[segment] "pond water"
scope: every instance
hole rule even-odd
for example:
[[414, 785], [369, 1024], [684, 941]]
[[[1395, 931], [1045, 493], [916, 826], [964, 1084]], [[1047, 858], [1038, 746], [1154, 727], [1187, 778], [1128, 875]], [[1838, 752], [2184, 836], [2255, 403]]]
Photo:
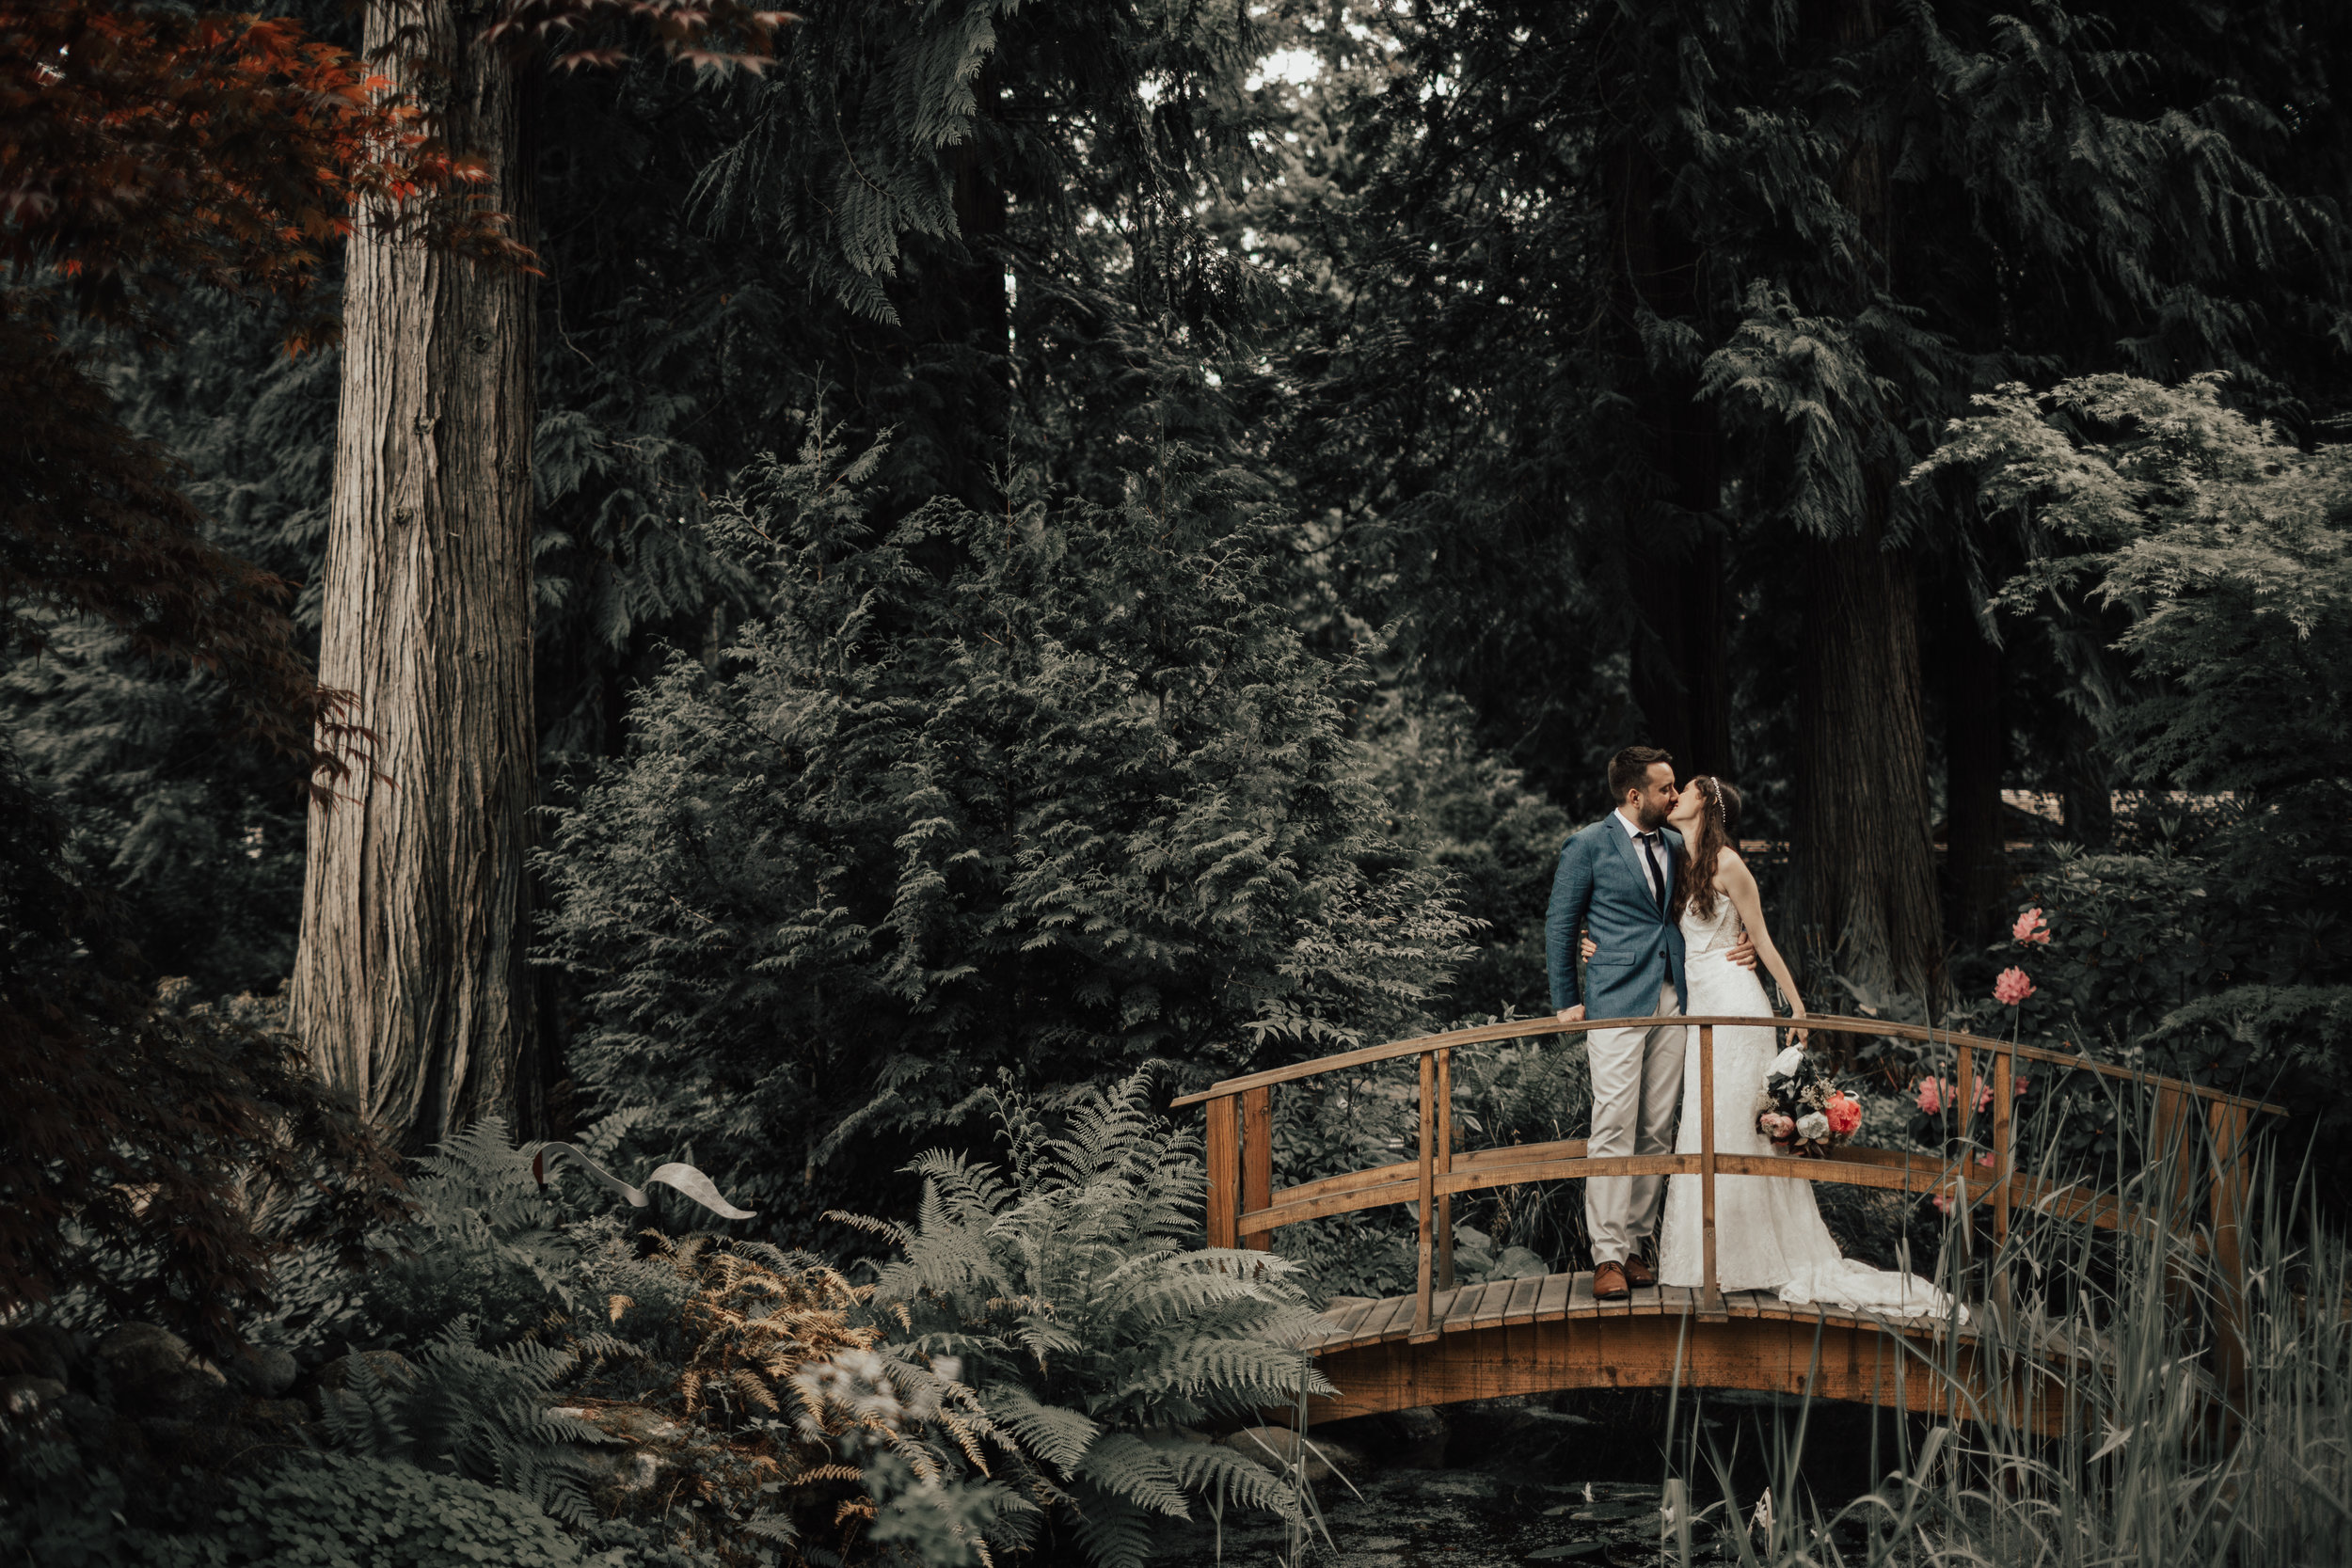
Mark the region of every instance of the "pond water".
[[[1425, 1412], [1334, 1423], [1311, 1433], [1318, 1443], [1337, 1444], [1348, 1483], [1327, 1479], [1313, 1488], [1332, 1546], [1318, 1540], [1297, 1560], [1341, 1568], [1491, 1568], [1520, 1564], [1654, 1565], [1678, 1555], [1661, 1551], [1672, 1534], [1663, 1511], [1670, 1474], [1689, 1477], [1692, 1497], [1692, 1557], [1704, 1562], [1737, 1558], [1712, 1454], [1729, 1474], [1742, 1527], [1772, 1477], [1774, 1454], [1787, 1452], [1804, 1424], [1800, 1482], [1824, 1515], [1870, 1488], [1873, 1477], [1898, 1466], [1898, 1418], [1865, 1408], [1746, 1394], [1684, 1394], [1671, 1426], [1663, 1394], [1593, 1392], [1481, 1402]], [[1203, 1522], [1170, 1531], [1160, 1560], [1188, 1564], [1222, 1562], [1251, 1567], [1289, 1560], [1285, 1530], [1254, 1521], [1218, 1532]]]

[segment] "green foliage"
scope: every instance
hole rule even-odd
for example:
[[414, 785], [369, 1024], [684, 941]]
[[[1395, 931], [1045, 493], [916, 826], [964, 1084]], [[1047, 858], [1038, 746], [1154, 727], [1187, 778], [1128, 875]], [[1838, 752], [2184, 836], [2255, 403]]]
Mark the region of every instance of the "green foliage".
[[321, 1389], [321, 1423], [339, 1447], [375, 1459], [405, 1460], [520, 1494], [554, 1516], [579, 1522], [588, 1513], [587, 1470], [573, 1445], [600, 1441], [599, 1430], [574, 1417], [555, 1414], [556, 1385], [579, 1367], [579, 1352], [542, 1345], [517, 1345], [489, 1352], [477, 1345], [470, 1322], [459, 1318], [405, 1365], [361, 1355], [343, 1363], [351, 1370], [344, 1387]]
[[1577, 824], [1562, 807], [1529, 788], [1520, 773], [1477, 743], [1474, 717], [1459, 698], [1442, 698], [1418, 707], [1394, 695], [1357, 721], [1364, 751], [1364, 774], [1387, 808], [1382, 829], [1416, 862], [1448, 876], [1466, 916], [1478, 927], [1474, 944], [1433, 1009], [1450, 1017], [1541, 1011], [1548, 1006], [1542, 928], [1559, 848]]
[[215, 1352], [233, 1341], [241, 1316], [269, 1309], [274, 1259], [310, 1248], [351, 1267], [371, 1232], [398, 1212], [392, 1158], [347, 1104], [326, 1094], [305, 1054], [268, 1009], [246, 1003], [194, 1005], [185, 986], [147, 987], [119, 909], [64, 847], [62, 824], [22, 783], [0, 750], [0, 1072], [14, 1086], [0, 1146], [0, 1295], [83, 1323], [129, 1320], [164, 1323]]
[[2352, 865], [2352, 460], [2340, 446], [2306, 451], [2226, 404], [2214, 376], [2169, 388], [2118, 375], [2063, 381], [2044, 393], [2011, 385], [1980, 399], [1921, 474], [1950, 470], [1972, 480], [1978, 504], [2031, 529], [2038, 558], [2003, 591], [2017, 614], [2058, 618], [2085, 604], [2111, 618], [2114, 647], [2137, 675], [2102, 718], [2120, 756], [2141, 776], [2207, 794], [2202, 828], [2169, 827], [2180, 842], [2149, 855], [2069, 858], [2026, 891], [2047, 912], [2053, 940], [2014, 955], [2044, 990], [2026, 1004], [2026, 1024], [2041, 1037], [2150, 1048], [2169, 1069], [2296, 1103], [2339, 1197], [2347, 1190], [2337, 1133], [2352, 1116], [2352, 1083], [2336, 1047], [2352, 982], [2352, 927], [2343, 912]]
[[1192, 261], [1192, 278], [1169, 277], [1169, 286], [1198, 285], [1218, 260], [1184, 251], [1184, 198], [1238, 108], [1234, 87], [1248, 58], [1248, 19], [1239, 4], [1175, 5], [1151, 0], [1077, 7], [957, 0], [905, 11], [852, 11], [811, 16], [794, 35], [795, 46], [753, 95], [754, 114], [740, 137], [703, 173], [695, 198], [709, 214], [780, 241], [794, 268], [861, 317], [896, 323], [899, 306], [885, 286], [901, 273], [936, 284], [959, 250], [993, 241], [970, 185], [979, 182], [1061, 209], [1074, 192], [1102, 197], [1101, 210], [1139, 209], [1162, 230], [1137, 247], [1147, 264]]
[[368, 1282], [370, 1336], [402, 1349], [428, 1344], [450, 1323], [466, 1319], [480, 1340], [494, 1347], [514, 1344], [574, 1304], [579, 1246], [562, 1229], [565, 1212], [542, 1190], [532, 1174], [532, 1148], [515, 1147], [503, 1120], [491, 1117], [448, 1140], [418, 1162], [420, 1172], [410, 1182], [411, 1218], [389, 1241], [397, 1250]]
[[255, 1474], [229, 1479], [221, 1491], [200, 1496], [186, 1482], [174, 1488], [161, 1519], [134, 1524], [131, 1516], [155, 1514], [154, 1499], [133, 1500], [113, 1470], [75, 1476], [24, 1513], [0, 1514], [0, 1547], [14, 1560], [61, 1568], [465, 1568], [490, 1562], [505, 1568], [621, 1568], [618, 1554], [586, 1558], [577, 1541], [524, 1496], [395, 1460], [298, 1453]]
[[584, 1560], [577, 1544], [549, 1517], [512, 1489], [495, 1487], [391, 1460], [326, 1456], [292, 1462], [277, 1473], [234, 1486], [230, 1506], [221, 1512], [231, 1562], [338, 1565], [358, 1568], [446, 1568], [490, 1561], [520, 1568], [565, 1568]]
[[845, 459], [818, 433], [794, 464], [770, 463], [721, 517], [719, 538], [761, 575], [770, 604], [712, 670], [677, 658], [640, 702], [632, 752], [564, 815], [541, 864], [553, 895], [547, 952], [585, 978], [594, 1018], [573, 1045], [575, 1070], [613, 1103], [655, 1106], [647, 1131], [674, 1145], [690, 1138], [733, 1186], [771, 1195], [845, 1138], [952, 1125], [1001, 1065], [1042, 1085], [1086, 1082], [1155, 1057], [1184, 1061], [1191, 1074], [1394, 1033], [1412, 1022], [1457, 954], [1463, 924], [1439, 876], [1394, 868], [1343, 727], [1358, 667], [1311, 653], [1289, 623], [1279, 587], [1282, 550], [1259, 485], [1182, 451], [1161, 454], [1116, 511], [1025, 495], [1005, 517], [985, 517], [941, 500], [885, 531], [865, 511], [882, 452]]
[[1311, 1323], [1292, 1263], [1262, 1252], [1195, 1249], [1203, 1188], [1196, 1138], [1148, 1114], [1149, 1076], [1138, 1073], [1110, 1088], [1079, 1096], [1056, 1132], [1033, 1098], [1004, 1088], [988, 1096], [1009, 1154], [1005, 1169], [936, 1150], [911, 1166], [925, 1181], [919, 1216], [912, 1227], [863, 1220], [900, 1250], [880, 1272], [871, 1301], [903, 1344], [927, 1356], [951, 1358], [992, 1422], [1017, 1444], [1026, 1479], [1042, 1496], [1072, 1512], [1073, 1537], [1093, 1563], [1124, 1568], [1150, 1556], [1154, 1517], [1188, 1517], [1194, 1502], [1272, 1510], [1295, 1520], [1297, 1501], [1273, 1473], [1224, 1448], [1179, 1440], [1179, 1427], [1248, 1418], [1329, 1386], [1295, 1345]]

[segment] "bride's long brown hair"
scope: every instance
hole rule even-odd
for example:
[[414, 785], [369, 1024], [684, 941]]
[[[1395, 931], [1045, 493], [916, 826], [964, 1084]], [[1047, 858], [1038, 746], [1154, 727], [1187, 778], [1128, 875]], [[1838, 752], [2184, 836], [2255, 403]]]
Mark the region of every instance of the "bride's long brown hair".
[[1712, 916], [1719, 899], [1714, 879], [1719, 853], [1735, 842], [1734, 835], [1741, 810], [1741, 799], [1735, 787], [1712, 776], [1701, 775], [1692, 780], [1691, 786], [1700, 792], [1704, 804], [1694, 843], [1686, 844], [1679, 862], [1670, 912], [1677, 919], [1686, 908], [1695, 907], [1701, 916]]

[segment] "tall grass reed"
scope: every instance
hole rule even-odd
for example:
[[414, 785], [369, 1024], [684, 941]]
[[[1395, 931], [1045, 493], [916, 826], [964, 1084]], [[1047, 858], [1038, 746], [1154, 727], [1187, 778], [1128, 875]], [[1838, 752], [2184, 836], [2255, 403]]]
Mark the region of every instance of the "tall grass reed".
[[[1706, 1396], [1678, 1389], [1659, 1544], [1662, 1561], [1736, 1560], [1744, 1565], [2033, 1568], [2325, 1568], [2352, 1563], [2352, 1248], [2264, 1140], [2255, 1141], [2235, 1227], [2243, 1295], [2209, 1203], [2217, 1150], [2200, 1124], [2161, 1139], [2152, 1092], [2128, 1084], [2108, 1091], [2047, 1096], [2027, 1126], [2035, 1175], [2055, 1183], [2071, 1118], [2105, 1117], [2122, 1152], [2104, 1176], [2019, 1207], [2008, 1240], [1993, 1245], [1983, 1207], [1953, 1206], [1939, 1268], [1946, 1285], [1972, 1301], [1968, 1331], [1908, 1352], [1904, 1376], [1950, 1390], [1942, 1415], [1890, 1417], [1893, 1465], [1866, 1495], [1842, 1502], [1817, 1497], [1807, 1481], [1808, 1402], [1783, 1407], [1762, 1433], [1767, 1482], [1755, 1496], [1740, 1495], [1730, 1456], [1684, 1414]], [[2058, 1215], [2063, 1198], [2096, 1187], [2119, 1193], [2129, 1223], [2103, 1230]], [[1983, 1375], [1970, 1379], [1964, 1346], [1973, 1341]]]

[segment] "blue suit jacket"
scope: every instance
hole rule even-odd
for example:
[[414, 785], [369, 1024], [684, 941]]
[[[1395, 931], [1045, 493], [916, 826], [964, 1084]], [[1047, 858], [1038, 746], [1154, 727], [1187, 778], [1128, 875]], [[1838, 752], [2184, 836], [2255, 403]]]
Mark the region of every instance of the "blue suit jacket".
[[[1639, 849], [1613, 814], [1572, 835], [1561, 851], [1545, 925], [1551, 1001], [1555, 1011], [1584, 1003], [1587, 1018], [1648, 1017], [1656, 1011], [1661, 984], [1671, 978], [1678, 995], [1684, 994], [1684, 942], [1677, 925], [1660, 910]], [[1586, 969], [1584, 993], [1580, 994], [1576, 948], [1580, 927], [1588, 928], [1598, 949]], [[1661, 860], [1669, 889], [1682, 847], [1680, 835], [1669, 828], [1661, 832]]]

